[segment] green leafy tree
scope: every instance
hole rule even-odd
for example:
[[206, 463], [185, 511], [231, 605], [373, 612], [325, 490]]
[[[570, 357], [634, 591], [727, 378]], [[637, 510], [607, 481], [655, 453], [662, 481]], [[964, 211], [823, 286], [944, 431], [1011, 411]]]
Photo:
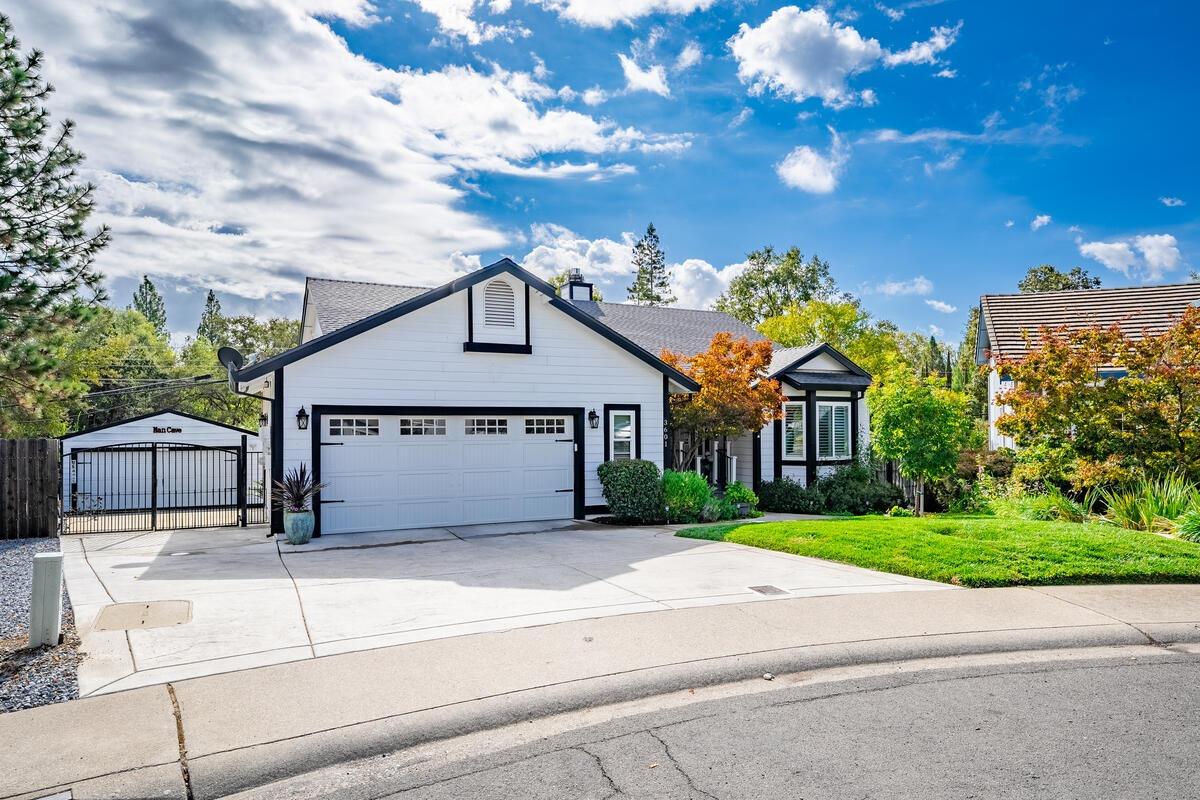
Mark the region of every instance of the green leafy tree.
[[42, 56], [37, 50], [23, 55], [8, 18], [0, 15], [0, 398], [0, 435], [5, 435], [41, 417], [48, 407], [69, 397], [78, 390], [78, 383], [63, 373], [56, 357], [70, 331], [88, 319], [103, 296], [100, 274], [92, 264], [109, 239], [107, 227], [89, 231], [85, 226], [94, 206], [92, 184], [80, 181], [76, 171], [84, 155], [71, 146], [73, 122], [53, 126], [44, 102], [53, 90], [41, 77]]
[[882, 458], [895, 460], [901, 473], [917, 482], [917, 514], [924, 512], [924, 489], [926, 482], [945, 478], [954, 472], [961, 452], [970, 445], [976, 436], [969, 412], [967, 398], [960, 393], [946, 389], [936, 380], [920, 381], [912, 378], [892, 382], [867, 394], [871, 413], [872, 445], [875, 452]]
[[857, 299], [839, 300], [814, 299], [802, 305], [791, 307], [785, 314], [768, 318], [758, 325], [759, 332], [783, 347], [798, 347], [820, 342], [833, 346], [872, 375], [879, 382], [898, 372], [911, 372], [911, 366], [900, 349], [897, 329], [893, 323], [885, 320], [874, 320]]
[[260, 319], [250, 315], [230, 316], [218, 316], [207, 323], [210, 336], [202, 337], [216, 348], [227, 346], [234, 347], [248, 359], [260, 359], [274, 355], [296, 346], [299, 340], [300, 321], [281, 318]]
[[207, 294], [206, 299], [197, 330], [197, 337], [204, 339], [215, 345], [219, 342], [219, 333], [221, 316], [221, 304], [214, 291], [210, 289]]
[[134, 293], [132, 301], [132, 309], [138, 311], [155, 329], [160, 336], [169, 337], [165, 305], [161, 295], [149, 277], [144, 275], [142, 281]]
[[1088, 271], [1078, 266], [1073, 268], [1068, 272], [1061, 271], [1048, 263], [1029, 268], [1024, 278], [1018, 284], [1018, 288], [1021, 293], [1030, 293], [1066, 290], [1083, 290], [1099, 288], [1101, 284], [1100, 277], [1091, 275]]
[[676, 297], [671, 294], [670, 275], [655, 226], [650, 222], [645, 233], [633, 247], [632, 262], [634, 269], [634, 280], [632, 285], [627, 288], [628, 299], [636, 305], [663, 306], [676, 302]]
[[805, 262], [799, 249], [794, 246], [783, 252], [779, 252], [769, 245], [747, 255], [747, 265], [714, 304], [716, 310], [725, 312], [747, 324], [756, 326], [768, 318], [782, 316], [791, 309], [813, 300], [849, 299], [847, 295], [838, 296], [837, 286], [831, 274], [829, 264], [815, 255]]
[[976, 306], [971, 308], [958, 350], [952, 377], [952, 388], [968, 397], [971, 416], [976, 419], [985, 419], [987, 415], [987, 376], [986, 369], [976, 364], [976, 353], [978, 337], [979, 308]]

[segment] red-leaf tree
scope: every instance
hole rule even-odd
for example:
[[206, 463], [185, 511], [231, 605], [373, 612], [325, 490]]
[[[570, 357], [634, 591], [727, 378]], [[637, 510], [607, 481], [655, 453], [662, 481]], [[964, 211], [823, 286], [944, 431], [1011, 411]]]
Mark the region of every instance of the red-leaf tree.
[[687, 448], [677, 455], [677, 468], [683, 469], [694, 461], [705, 441], [738, 437], [756, 430], [780, 416], [783, 398], [778, 381], [767, 378], [772, 355], [772, 347], [769, 341], [752, 342], [745, 338], [734, 338], [730, 333], [722, 332], [714, 336], [707, 350], [689, 357], [664, 349], [662, 360], [700, 383], [700, 391], [690, 395], [672, 395], [670, 427], [676, 439], [685, 443]]
[[1040, 330], [1038, 341], [1023, 359], [999, 359], [996, 369], [1013, 380], [1014, 387], [1000, 392], [996, 400], [1009, 409], [997, 422], [998, 430], [1013, 437], [1019, 449], [1020, 473], [1026, 477], [1069, 483], [1079, 488], [1120, 482], [1139, 475], [1155, 476], [1181, 470], [1194, 480], [1200, 480], [1200, 309], [1190, 307], [1173, 327], [1162, 333], [1145, 332], [1138, 338], [1127, 337], [1117, 325], [1071, 331], [1065, 328]]

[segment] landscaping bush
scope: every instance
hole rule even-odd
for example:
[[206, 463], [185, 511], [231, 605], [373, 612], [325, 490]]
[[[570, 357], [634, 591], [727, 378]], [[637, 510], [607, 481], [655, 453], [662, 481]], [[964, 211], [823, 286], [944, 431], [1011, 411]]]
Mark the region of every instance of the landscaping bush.
[[1182, 539], [1193, 542], [1200, 543], [1200, 508], [1192, 508], [1183, 515], [1178, 521], [1176, 527], [1176, 534]]
[[1179, 519], [1193, 509], [1200, 507], [1200, 491], [1181, 475], [1170, 475], [1156, 480], [1142, 479], [1123, 489], [1101, 489], [1098, 494], [1106, 508], [1105, 519], [1124, 528], [1143, 531], [1160, 531], [1173, 529], [1173, 520]]
[[707, 502], [701, 512], [701, 520], [705, 522], [715, 522], [719, 521], [737, 519], [739, 515], [736, 505], [726, 499], [714, 497]]
[[825, 512], [858, 515], [870, 513], [884, 513], [893, 506], [905, 504], [903, 492], [898, 488], [879, 480], [870, 468], [864, 465], [856, 464], [843, 468], [819, 480], [816, 485], [824, 499]]
[[912, 510], [902, 506], [897, 505], [890, 508], [886, 513], [887, 516], [892, 517], [913, 517], [916, 515]]
[[755, 508], [759, 502], [758, 496], [750, 489], [740, 482], [736, 481], [727, 486], [724, 495], [725, 499], [734, 504], [747, 504]]
[[604, 461], [598, 468], [598, 475], [603, 488], [603, 495], [614, 518], [621, 522], [640, 524], [659, 522], [664, 519], [663, 481], [655, 464], [645, 460]]
[[663, 490], [667, 521], [673, 523], [697, 522], [705, 506], [713, 496], [708, 482], [700, 475], [690, 471], [680, 472], [668, 469], [663, 474]]
[[806, 487], [790, 478], [784, 477], [779, 480], [763, 482], [759, 488], [759, 507], [765, 511], [784, 513], [809, 514], [822, 514], [824, 509], [824, 498], [818, 486]]

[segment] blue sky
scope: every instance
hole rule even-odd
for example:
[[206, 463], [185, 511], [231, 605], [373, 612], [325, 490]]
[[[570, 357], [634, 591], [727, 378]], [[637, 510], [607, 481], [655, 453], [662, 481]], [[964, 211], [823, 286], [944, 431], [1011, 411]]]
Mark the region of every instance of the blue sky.
[[794, 245], [830, 261], [841, 286], [860, 295], [871, 312], [913, 329], [938, 328], [955, 340], [979, 293], [1009, 291], [1032, 264], [1083, 265], [1112, 285], [1186, 280], [1197, 251], [1195, 40], [1200, 13], [1189, 4], [1052, 3], [868, 2], [791, 5], [717, 0], [387, 0], [324, 0], [160, 3], [118, 0], [102, 13], [61, 0], [13, 15], [21, 39], [47, 51], [56, 115], [74, 117], [115, 243], [102, 260], [118, 302], [126, 302], [137, 276], [148, 271], [165, 290], [172, 330], [190, 330], [205, 288], [217, 288], [227, 309], [262, 314], [297, 314], [303, 274], [433, 285], [506, 254], [542, 273], [576, 265], [621, 300], [631, 234], [657, 224], [684, 304], [706, 305], [735, 274], [748, 251], [765, 244]]

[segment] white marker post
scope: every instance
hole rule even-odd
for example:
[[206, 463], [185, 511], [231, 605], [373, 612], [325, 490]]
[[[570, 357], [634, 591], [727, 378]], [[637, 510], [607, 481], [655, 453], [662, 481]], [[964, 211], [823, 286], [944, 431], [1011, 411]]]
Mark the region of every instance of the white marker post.
[[63, 557], [61, 552], [35, 554], [33, 561], [33, 578], [30, 621], [30, 647], [38, 647], [44, 645], [56, 646], [60, 641], [62, 621]]

